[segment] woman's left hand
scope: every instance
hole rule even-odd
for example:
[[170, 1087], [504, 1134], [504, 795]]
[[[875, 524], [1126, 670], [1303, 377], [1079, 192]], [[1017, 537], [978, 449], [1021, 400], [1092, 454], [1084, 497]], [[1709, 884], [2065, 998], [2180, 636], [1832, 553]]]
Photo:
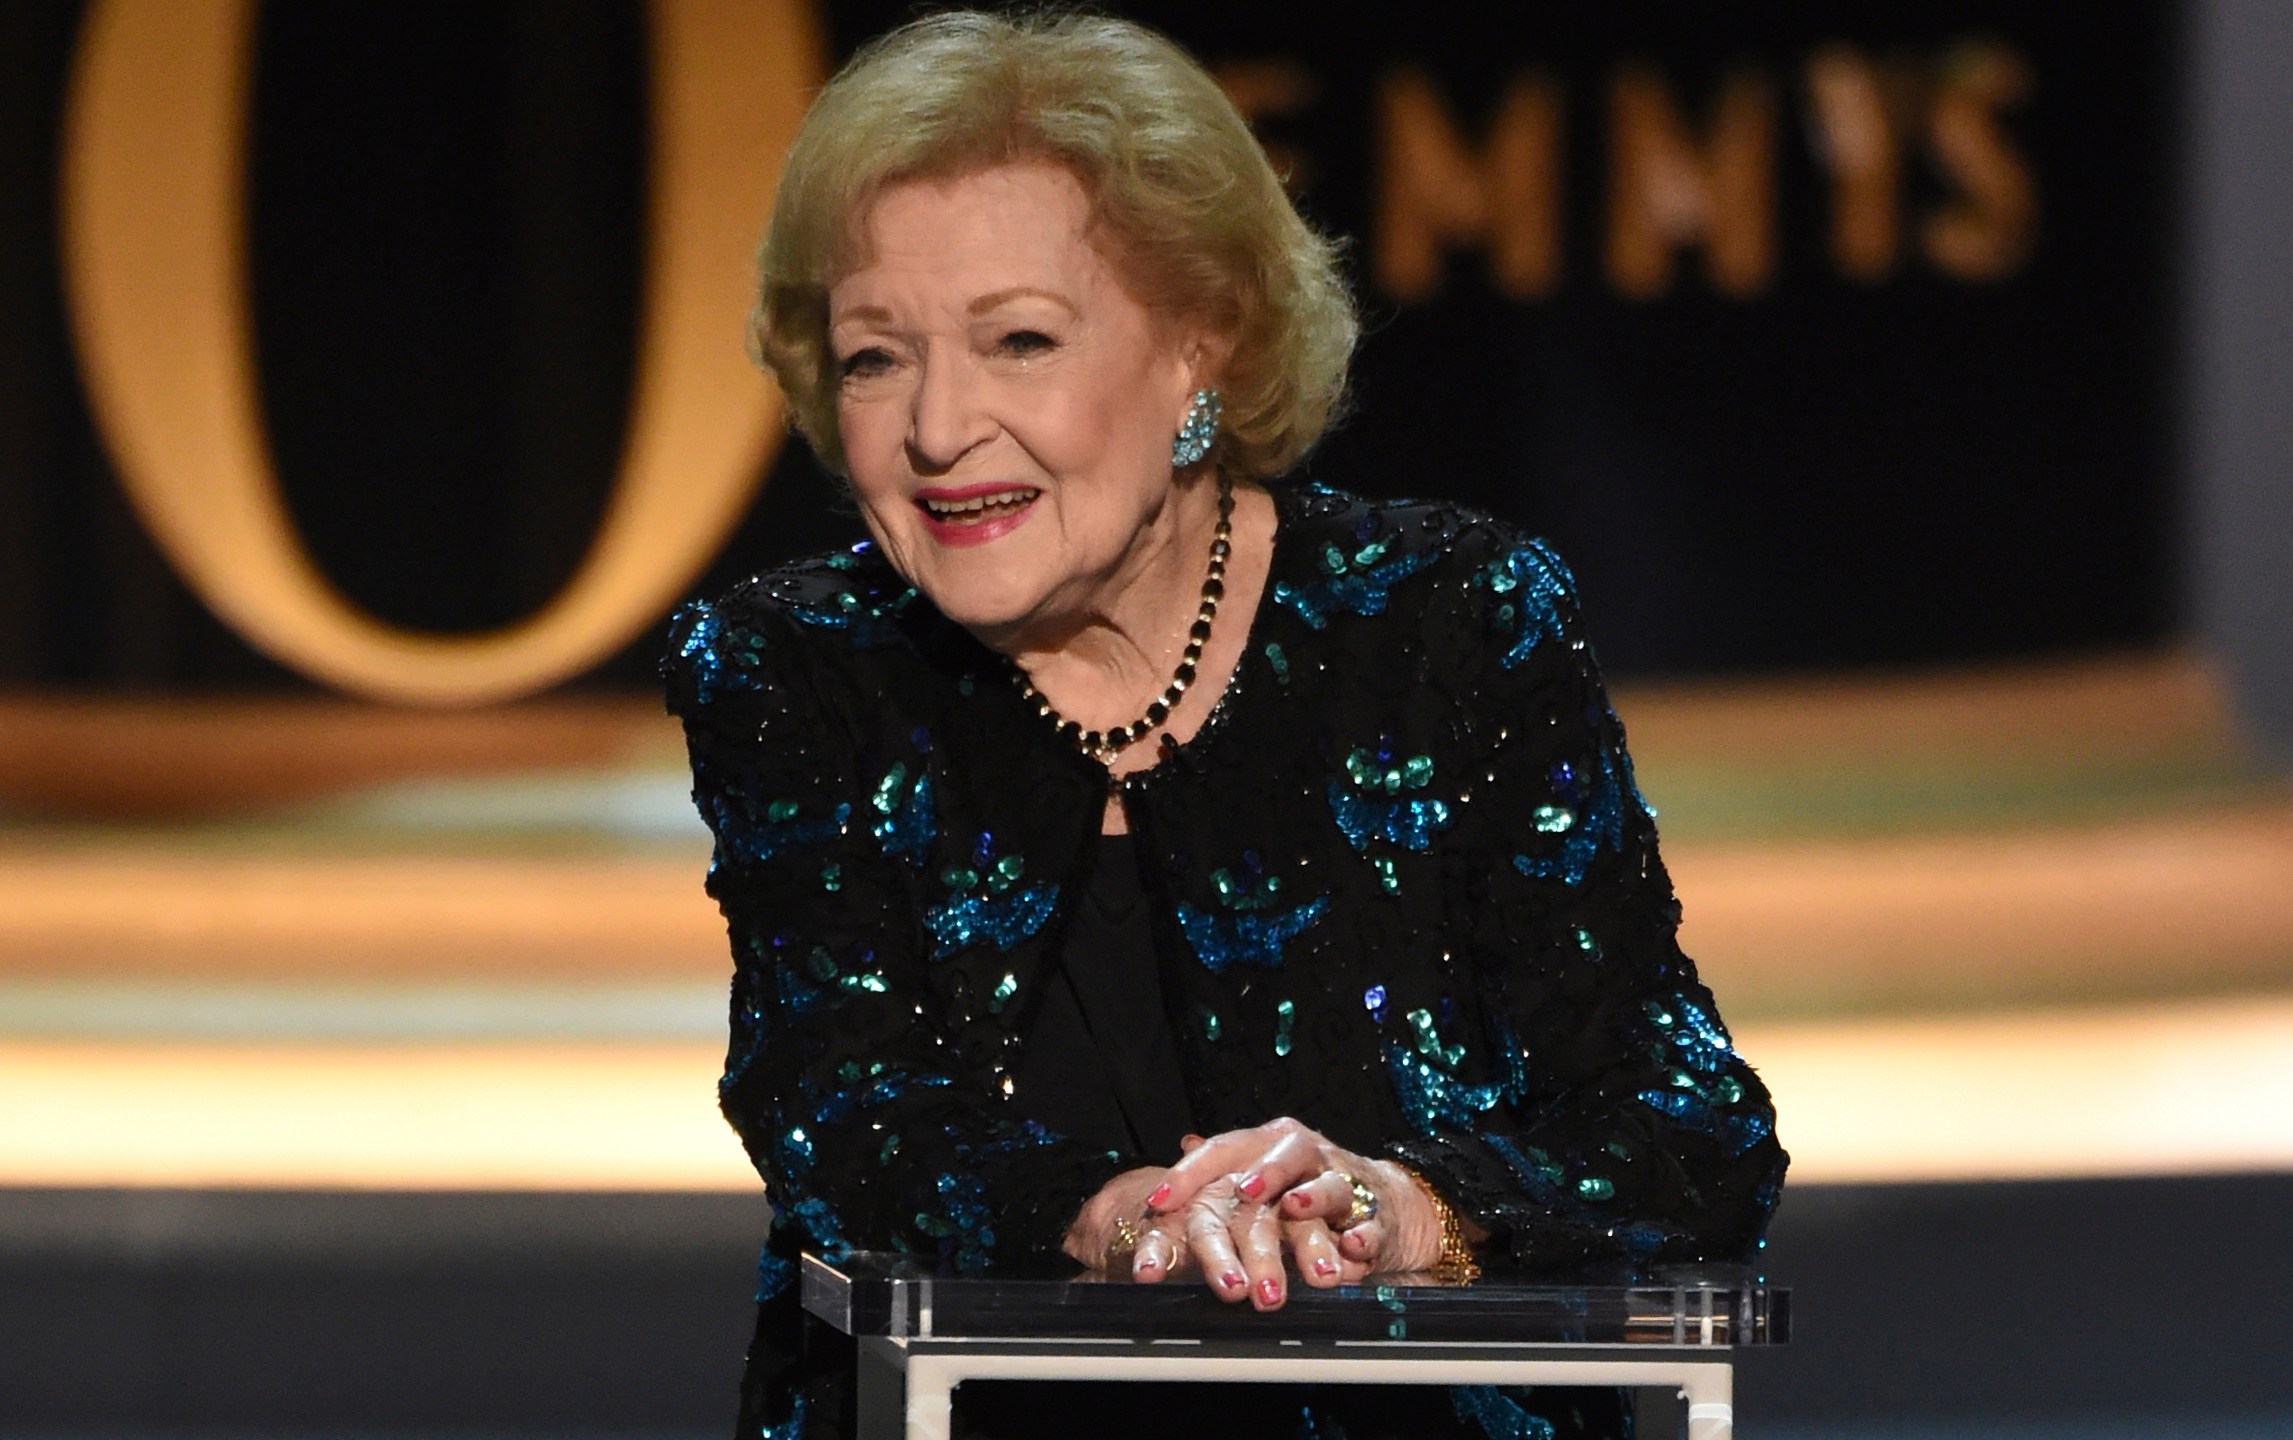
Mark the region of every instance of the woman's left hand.
[[[1212, 1277], [1240, 1271], [1248, 1288], [1213, 1285], [1230, 1300], [1249, 1296], [1262, 1310], [1280, 1304], [1284, 1282], [1283, 1250], [1292, 1252], [1301, 1278], [1318, 1287], [1347, 1283], [1367, 1273], [1431, 1269], [1440, 1255], [1440, 1220], [1431, 1200], [1405, 1169], [1391, 1162], [1353, 1153], [1292, 1118], [1282, 1117], [1248, 1129], [1227, 1132], [1194, 1144], [1147, 1200], [1155, 1233], [1179, 1229], [1190, 1259]], [[1357, 1216], [1356, 1181], [1374, 1199], [1373, 1214]]]

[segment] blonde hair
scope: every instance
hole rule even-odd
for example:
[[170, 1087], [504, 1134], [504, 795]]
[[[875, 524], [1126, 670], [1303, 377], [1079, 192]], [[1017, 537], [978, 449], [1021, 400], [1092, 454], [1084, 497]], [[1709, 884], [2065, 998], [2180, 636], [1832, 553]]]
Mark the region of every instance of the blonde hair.
[[1335, 262], [1335, 246], [1301, 219], [1240, 113], [1202, 66], [1171, 41], [1130, 21], [1084, 14], [954, 12], [920, 18], [865, 45], [815, 99], [787, 156], [761, 254], [758, 296], [751, 319], [751, 352], [781, 383], [795, 423], [831, 470], [845, 468], [836, 421], [837, 377], [827, 338], [829, 289], [857, 256], [856, 222], [882, 188], [907, 178], [946, 177], [1008, 161], [1044, 158], [1067, 166], [1085, 186], [1106, 254], [1137, 298], [1157, 314], [1202, 322], [1233, 345], [1220, 379], [1225, 416], [1213, 457], [1234, 474], [1264, 478], [1291, 468], [1339, 412], [1358, 321]]

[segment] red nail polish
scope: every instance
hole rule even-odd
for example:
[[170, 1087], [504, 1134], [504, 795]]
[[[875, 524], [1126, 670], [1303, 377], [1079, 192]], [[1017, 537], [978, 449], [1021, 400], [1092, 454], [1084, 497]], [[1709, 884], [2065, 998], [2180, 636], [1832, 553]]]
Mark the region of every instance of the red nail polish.
[[1171, 1195], [1173, 1189], [1169, 1183], [1160, 1184], [1147, 1198], [1146, 1203], [1148, 1209], [1158, 1209], [1167, 1202]]
[[1284, 1197], [1284, 1203], [1293, 1210], [1302, 1211], [1310, 1207], [1313, 1198], [1304, 1191], [1295, 1189], [1286, 1193]]
[[1240, 1182], [1237, 1188], [1242, 1195], [1253, 1200], [1257, 1199], [1265, 1187], [1264, 1175], [1253, 1173]]
[[1319, 1257], [1313, 1262], [1316, 1273], [1325, 1276], [1334, 1274], [1338, 1271], [1336, 1264], [1326, 1257]]
[[1263, 1302], [1268, 1305], [1278, 1304], [1282, 1298], [1278, 1282], [1270, 1277], [1259, 1282], [1258, 1292]]
[[1245, 1278], [1240, 1272], [1228, 1271], [1221, 1274], [1219, 1281], [1222, 1288], [1232, 1289], [1245, 1285]]

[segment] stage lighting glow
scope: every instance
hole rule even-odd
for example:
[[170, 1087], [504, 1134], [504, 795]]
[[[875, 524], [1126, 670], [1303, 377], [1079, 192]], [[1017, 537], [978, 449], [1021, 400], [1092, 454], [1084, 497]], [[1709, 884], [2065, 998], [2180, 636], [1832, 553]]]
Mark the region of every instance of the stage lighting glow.
[[[331, 1187], [441, 1189], [747, 1190], [758, 1183], [713, 1104], [721, 1046], [712, 1041], [134, 1042], [107, 1040], [11, 1040], [0, 1050], [0, 1184]], [[2293, 998], [1907, 1019], [1774, 1023], [1741, 1029], [1738, 1041], [1774, 1088], [1796, 1183], [2036, 1178], [2293, 1169]]]

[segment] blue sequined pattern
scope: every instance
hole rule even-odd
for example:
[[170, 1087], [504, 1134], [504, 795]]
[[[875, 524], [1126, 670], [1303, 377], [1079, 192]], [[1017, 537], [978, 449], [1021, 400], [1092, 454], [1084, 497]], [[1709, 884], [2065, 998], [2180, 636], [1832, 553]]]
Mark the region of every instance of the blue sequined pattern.
[[[1457, 505], [1365, 501], [1317, 486], [1276, 491], [1280, 536], [1241, 672], [1199, 737], [1123, 786], [1152, 943], [1198, 1129], [1236, 1129], [1282, 1113], [1406, 1164], [1495, 1237], [1486, 1260], [1550, 1267], [1664, 1265], [1750, 1256], [1777, 1201], [1784, 1164], [1771, 1103], [1676, 940], [1678, 911], [1564, 565], [1543, 545]], [[956, 1271], [1046, 1260], [1084, 1200], [1122, 1170], [1173, 1158], [1096, 1150], [1031, 1123], [1012, 1083], [1087, 876], [1108, 794], [1104, 775], [1022, 702], [1005, 663], [942, 618], [871, 545], [782, 569], [676, 615], [663, 671], [692, 757], [695, 804], [717, 839], [707, 888], [725, 914], [734, 970], [720, 1099], [777, 1212], [769, 1256], [886, 1248]], [[800, 1323], [785, 1273], [768, 1263], [759, 1274], [764, 1309], [744, 1412], [757, 1435], [794, 1435], [835, 1386], [797, 1344]], [[1533, 1440], [1551, 1430], [1546, 1398], [1468, 1386], [1424, 1431]], [[1312, 1405], [1321, 1436], [1345, 1433], [1346, 1396]]]

